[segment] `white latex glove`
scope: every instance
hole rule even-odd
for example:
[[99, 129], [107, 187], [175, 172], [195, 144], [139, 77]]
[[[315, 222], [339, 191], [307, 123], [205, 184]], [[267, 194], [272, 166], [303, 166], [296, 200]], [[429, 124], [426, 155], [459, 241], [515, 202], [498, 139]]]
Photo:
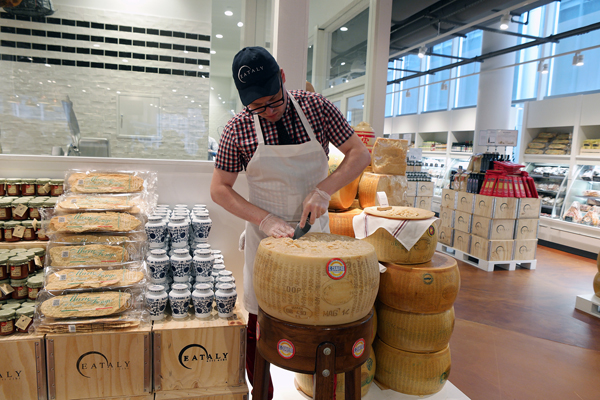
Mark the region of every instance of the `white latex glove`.
[[292, 227], [286, 222], [280, 218], [272, 214], [268, 214], [261, 222], [258, 228], [268, 236], [272, 236], [277, 238], [284, 237], [293, 237], [294, 232], [294, 228]]
[[300, 226], [303, 228], [308, 217], [310, 212], [310, 225], [314, 224], [315, 220], [323, 215], [327, 211], [331, 197], [329, 194], [323, 191], [316, 187], [314, 190], [310, 192], [302, 203], [303, 207], [303, 212], [300, 221]]
[[245, 241], [246, 235], [246, 231], [244, 230], [240, 236], [239, 241], [239, 246], [238, 248], [240, 252], [244, 251], [245, 247], [245, 245], [246, 239]]

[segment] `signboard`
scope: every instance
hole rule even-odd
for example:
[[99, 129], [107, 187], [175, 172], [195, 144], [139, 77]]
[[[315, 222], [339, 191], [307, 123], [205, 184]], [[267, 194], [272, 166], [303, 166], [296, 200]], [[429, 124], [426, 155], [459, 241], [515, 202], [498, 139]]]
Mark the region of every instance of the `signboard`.
[[420, 161], [422, 158], [422, 149], [420, 148], [409, 148], [408, 151], [407, 156], [407, 160], [410, 161]]
[[517, 145], [518, 135], [518, 130], [509, 130], [492, 129], [488, 130], [481, 130], [479, 133], [479, 146], [509, 146], [513, 147]]

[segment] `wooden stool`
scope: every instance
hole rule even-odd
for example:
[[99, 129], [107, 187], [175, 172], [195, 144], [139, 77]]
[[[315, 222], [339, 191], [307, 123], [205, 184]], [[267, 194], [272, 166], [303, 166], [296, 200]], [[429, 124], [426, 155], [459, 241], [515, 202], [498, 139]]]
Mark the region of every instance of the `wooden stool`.
[[372, 338], [373, 310], [367, 316], [355, 322], [343, 325], [321, 326], [301, 325], [280, 320], [268, 315], [259, 309], [257, 320], [257, 348], [255, 359], [253, 390], [253, 399], [266, 400], [268, 393], [270, 364], [276, 365], [284, 369], [305, 374], [314, 374], [313, 394], [315, 400], [332, 400], [334, 395], [334, 378], [337, 373], [345, 373], [345, 400], [361, 400], [361, 366], [369, 357], [369, 345]]

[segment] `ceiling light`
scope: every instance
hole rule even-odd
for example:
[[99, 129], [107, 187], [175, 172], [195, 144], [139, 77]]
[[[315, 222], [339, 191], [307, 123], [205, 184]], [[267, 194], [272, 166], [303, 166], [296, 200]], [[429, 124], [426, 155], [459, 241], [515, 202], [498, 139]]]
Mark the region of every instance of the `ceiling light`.
[[346, 64], [345, 62], [341, 62], [340, 65], [342, 66]]
[[441, 86], [441, 90], [448, 90], [448, 86], [446, 82], [444, 82], [446, 81], [442, 82]]
[[174, 92], [178, 91], [176, 89], [172, 89], [173, 93]]
[[49, 64], [45, 64], [46, 67], [51, 67], [51, 65]]
[[203, 65], [199, 65], [199, 69], [203, 69], [205, 67]]
[[410, 90], [407, 90], [406, 93], [406, 97], [411, 97]]
[[543, 74], [547, 74], [549, 71], [548, 63], [547, 63], [542, 60], [538, 62], [538, 67], [537, 71]]
[[420, 58], [424, 58], [427, 52], [427, 47], [425, 46], [421, 46], [419, 49], [418, 53], [418, 57]]
[[511, 21], [511, 17], [510, 14], [504, 14], [501, 18], [500, 25], [500, 29], [503, 30], [507, 30], [509, 27]]
[[573, 60], [572, 64], [575, 66], [583, 66], [584, 64], [584, 55], [578, 52], [573, 56]]
[[238, 28], [239, 27], [243, 27], [244, 23], [243, 25], [243, 21], [242, 23], [241, 21], [237, 23]]
[[215, 35], [217, 39], [218, 37], [219, 39], [224, 37], [223, 36], [222, 34], [217, 34]]
[[121, 60], [124, 62], [128, 62], [128, 60], [126, 59]]
[[100, 45], [98, 44], [94, 44], [93, 47], [100, 47]]
[[211, 50], [210, 53], [211, 54], [216, 54], [216, 51], [215, 50]]
[[228, 10], [223, 13], [227, 16], [232, 16], [233, 14], [233, 12], [229, 10]]
[[184, 53], [187, 54], [189, 52], [186, 50], [184, 50]]
[[344, 26], [340, 28], [340, 32], [341, 31], [343, 32], [348, 31], [348, 28]]

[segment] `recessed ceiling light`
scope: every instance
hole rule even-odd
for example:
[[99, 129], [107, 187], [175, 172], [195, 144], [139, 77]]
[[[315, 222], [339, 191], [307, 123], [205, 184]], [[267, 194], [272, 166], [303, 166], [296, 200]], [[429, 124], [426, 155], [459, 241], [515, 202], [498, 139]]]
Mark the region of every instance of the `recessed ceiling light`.
[[86, 92], [86, 90], [82, 90], [82, 92]]
[[203, 69], [205, 67], [203, 65], [199, 65], [199, 69]]
[[348, 28], [344, 26], [340, 28], [340, 31], [344, 31], [342, 32], [348, 31]]
[[211, 87], [211, 90], [214, 90], [214, 87]]
[[128, 62], [128, 60], [126, 59], [121, 60], [124, 62]]
[[229, 10], [228, 10], [223, 13], [227, 16], [232, 16], [233, 14], [233, 12]]
[[191, 100], [191, 103], [194, 103], [195, 101], [196, 100]]
[[49, 64], [45, 64], [46, 67], [51, 67], [51, 65]]
[[242, 23], [241, 21], [237, 23], [238, 28], [239, 27], [243, 27], [244, 23], [243, 25], [243, 21]]
[[211, 54], [216, 54], [216, 51], [215, 50], [211, 50], [210, 53]]
[[217, 39], [218, 37], [219, 39], [224, 37], [223, 36], [222, 34], [217, 34], [215, 35]]
[[189, 97], [187, 96], [183, 96], [187, 99]]
[[184, 50], [184, 53], [187, 54], [189, 52], [186, 50]]
[[174, 92], [178, 91], [176, 89], [172, 89], [173, 93]]
[[100, 45], [98, 44], [94, 44], [93, 47], [100, 47]]
[[345, 62], [341, 62], [340, 65], [343, 65], [341, 66], [345, 65]]

